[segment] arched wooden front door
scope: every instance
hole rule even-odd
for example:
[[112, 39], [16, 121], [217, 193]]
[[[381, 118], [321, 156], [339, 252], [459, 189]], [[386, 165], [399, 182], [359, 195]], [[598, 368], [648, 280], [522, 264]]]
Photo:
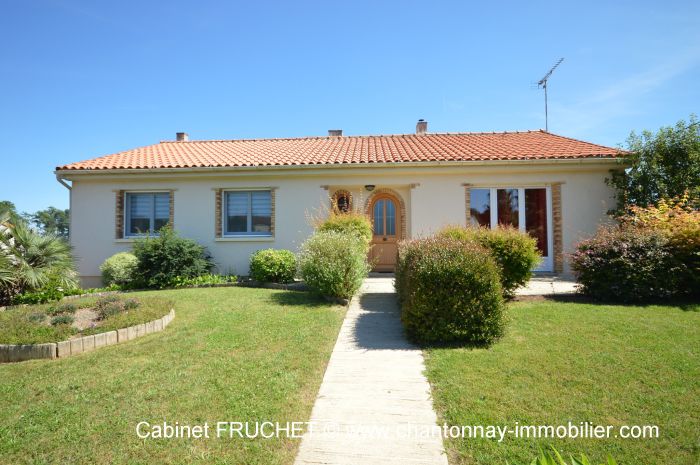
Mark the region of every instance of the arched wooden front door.
[[375, 271], [393, 271], [396, 263], [398, 245], [397, 244], [401, 235], [400, 226], [401, 228], [399, 201], [392, 194], [378, 194], [372, 200], [370, 207], [370, 213], [373, 225], [373, 232], [372, 247], [370, 253], [371, 262]]

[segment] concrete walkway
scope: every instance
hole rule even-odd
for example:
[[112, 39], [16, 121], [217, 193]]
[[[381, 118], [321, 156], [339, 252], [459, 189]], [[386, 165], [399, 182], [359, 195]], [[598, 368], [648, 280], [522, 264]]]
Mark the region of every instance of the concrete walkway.
[[577, 289], [577, 283], [572, 279], [563, 277], [542, 275], [535, 275], [526, 285], [516, 290], [516, 294], [521, 296], [574, 294]]
[[311, 414], [311, 431], [305, 432], [295, 464], [326, 464], [368, 465], [377, 464], [448, 464], [439, 434], [425, 434], [435, 429], [437, 422], [430, 395], [430, 387], [423, 373], [425, 367], [421, 351], [406, 340], [403, 333], [393, 287], [393, 277], [370, 277], [364, 283], [359, 296], [352, 299]]

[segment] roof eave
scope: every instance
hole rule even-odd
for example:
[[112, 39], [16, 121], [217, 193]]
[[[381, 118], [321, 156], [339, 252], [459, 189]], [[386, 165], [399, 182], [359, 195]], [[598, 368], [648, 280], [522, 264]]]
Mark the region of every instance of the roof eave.
[[86, 175], [140, 173], [158, 173], [171, 172], [175, 173], [190, 172], [260, 171], [277, 170], [318, 170], [377, 167], [433, 167], [462, 166], [537, 165], [617, 164], [621, 163], [622, 157], [596, 156], [592, 157], [543, 159], [491, 160], [408, 162], [339, 163], [335, 164], [272, 165], [240, 166], [183, 167], [133, 168], [87, 169], [64, 169], [58, 168], [53, 172], [58, 176], [71, 174]]

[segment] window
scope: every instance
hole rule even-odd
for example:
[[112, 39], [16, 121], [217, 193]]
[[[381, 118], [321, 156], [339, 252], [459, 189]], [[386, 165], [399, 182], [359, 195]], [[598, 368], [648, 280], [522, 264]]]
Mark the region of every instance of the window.
[[529, 234], [536, 239], [538, 248], [543, 257], [543, 261], [539, 269], [541, 271], [551, 271], [553, 264], [551, 251], [553, 247], [551, 197], [550, 187], [516, 187], [512, 188], [470, 188], [469, 207], [471, 225], [495, 228], [502, 226], [509, 226]]
[[171, 201], [169, 192], [146, 193], [127, 193], [125, 195], [125, 236], [137, 236], [155, 233], [170, 221], [170, 203]]
[[351, 193], [345, 190], [338, 190], [333, 194], [331, 201], [331, 206], [333, 210], [337, 213], [347, 213], [351, 211], [352, 207], [352, 197]]
[[272, 200], [271, 191], [264, 191], [228, 191], [224, 193], [225, 204], [224, 211], [224, 234], [231, 236], [249, 235], [254, 236], [272, 236]]

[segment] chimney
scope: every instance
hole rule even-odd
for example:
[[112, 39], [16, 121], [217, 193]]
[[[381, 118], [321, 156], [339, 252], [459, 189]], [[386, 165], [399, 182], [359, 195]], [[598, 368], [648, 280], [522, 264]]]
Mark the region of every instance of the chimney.
[[189, 140], [188, 134], [183, 132], [177, 132], [176, 135], [176, 141], [181, 142], [185, 142]]
[[329, 129], [328, 132], [328, 136], [331, 137], [339, 137], [343, 135], [343, 133], [342, 129]]
[[416, 125], [416, 134], [419, 135], [425, 135], [427, 132], [427, 128], [428, 122], [423, 119], [419, 119]]

